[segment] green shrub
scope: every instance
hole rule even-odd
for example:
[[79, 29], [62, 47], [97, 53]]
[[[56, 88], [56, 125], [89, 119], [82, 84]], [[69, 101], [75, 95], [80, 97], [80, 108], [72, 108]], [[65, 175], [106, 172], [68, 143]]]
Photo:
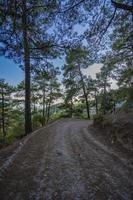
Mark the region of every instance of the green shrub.
[[32, 119], [33, 127], [33, 128], [37, 128], [42, 126], [43, 122], [43, 118], [41, 114], [34, 114]]
[[6, 143], [8, 144], [11, 144], [13, 142], [17, 139], [19, 139], [23, 137], [24, 135], [24, 122], [20, 121], [15, 121], [17, 122], [13, 123], [11, 127], [9, 127], [9, 129], [7, 133], [6, 139]]

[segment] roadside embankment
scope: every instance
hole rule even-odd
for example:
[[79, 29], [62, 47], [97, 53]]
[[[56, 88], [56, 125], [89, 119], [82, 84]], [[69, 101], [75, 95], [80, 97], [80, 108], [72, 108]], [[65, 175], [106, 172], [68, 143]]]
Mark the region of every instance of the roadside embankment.
[[123, 112], [123, 113], [110, 114], [103, 116], [97, 116], [94, 118], [94, 122], [93, 125], [96, 129], [101, 130], [100, 133], [102, 133], [104, 135], [105, 139], [112, 143], [118, 143], [122, 145], [125, 148], [133, 151], [133, 112], [129, 112], [127, 113]]

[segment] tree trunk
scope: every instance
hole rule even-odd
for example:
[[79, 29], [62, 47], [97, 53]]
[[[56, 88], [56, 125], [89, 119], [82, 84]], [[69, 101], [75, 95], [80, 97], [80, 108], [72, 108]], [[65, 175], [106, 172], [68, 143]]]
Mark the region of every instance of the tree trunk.
[[106, 88], [107, 82], [107, 78], [105, 78], [104, 83], [104, 88], [103, 101], [103, 113], [105, 116], [107, 109], [106, 110], [107, 107], [107, 93]]
[[36, 122], [34, 122], [34, 116], [36, 112], [36, 102], [34, 94], [33, 95], [33, 111], [32, 124], [33, 128], [36, 128], [37, 126]]
[[73, 104], [72, 99], [71, 97], [70, 108], [70, 113], [72, 119], [73, 113]]
[[89, 104], [88, 100], [87, 95], [84, 94], [86, 103], [87, 115], [88, 119], [90, 119], [90, 113]]
[[6, 134], [5, 129], [5, 118], [4, 105], [4, 92], [2, 87], [2, 126], [3, 138], [4, 144], [5, 142], [5, 138]]
[[115, 114], [116, 108], [116, 103], [114, 99], [113, 106], [113, 111]]
[[46, 104], [45, 95], [45, 90], [44, 88], [43, 95], [43, 118], [42, 125], [44, 126], [46, 123], [46, 119], [45, 112], [46, 114], [45, 109], [45, 102]]
[[31, 94], [30, 77], [30, 53], [28, 37], [27, 24], [27, 15], [26, 11], [27, 9], [26, 4], [26, 0], [23, 0], [23, 14], [22, 18], [23, 32], [23, 41], [24, 53], [24, 57], [25, 73], [25, 134], [27, 134], [31, 132], [32, 131], [31, 114]]
[[89, 107], [88, 96], [86, 92], [85, 85], [83, 78], [83, 76], [79, 65], [79, 73], [81, 80], [82, 87], [83, 91], [86, 104], [87, 116], [89, 120], [90, 118], [90, 111]]
[[51, 102], [51, 97], [48, 104], [47, 115], [47, 123], [48, 123], [50, 115]]
[[98, 116], [98, 101], [96, 91], [95, 92], [95, 101], [96, 113]]

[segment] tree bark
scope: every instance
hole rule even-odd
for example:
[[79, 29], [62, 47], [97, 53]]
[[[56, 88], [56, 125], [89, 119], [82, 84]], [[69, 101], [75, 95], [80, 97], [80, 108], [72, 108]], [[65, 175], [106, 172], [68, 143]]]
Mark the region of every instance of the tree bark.
[[48, 104], [47, 115], [47, 123], [48, 123], [50, 115], [51, 102], [51, 97]]
[[107, 109], [106, 110], [107, 105], [107, 93], [106, 89], [107, 83], [107, 78], [105, 78], [104, 84], [104, 88], [103, 101], [103, 113], [105, 116]]
[[89, 120], [90, 118], [90, 111], [89, 107], [88, 96], [86, 92], [85, 85], [83, 78], [83, 76], [79, 65], [79, 73], [81, 80], [82, 87], [85, 100], [86, 104], [87, 116]]
[[95, 101], [96, 113], [98, 116], [98, 101], [96, 91], [95, 92]]
[[2, 87], [2, 128], [3, 136], [3, 140], [5, 143], [5, 138], [6, 134], [5, 129], [5, 118], [4, 105], [4, 92]]
[[72, 119], [73, 113], [73, 104], [72, 99], [71, 97], [70, 108], [70, 113]]
[[25, 134], [27, 134], [31, 132], [32, 131], [31, 114], [31, 93], [30, 76], [30, 54], [29, 43], [27, 27], [27, 14], [26, 10], [27, 10], [26, 4], [26, 0], [23, 0], [23, 14], [22, 18], [23, 34], [23, 41], [24, 53], [24, 57], [25, 73]]
[[33, 129], [37, 127], [37, 123], [35, 122], [34, 121], [34, 116], [36, 112], [36, 102], [34, 94], [33, 95], [33, 112], [32, 123]]
[[45, 109], [46, 100], [45, 97], [45, 88], [43, 91], [43, 118], [42, 125], [44, 126], [46, 123], [46, 119], [45, 112], [46, 114]]
[[116, 109], [116, 103], [114, 99], [113, 106], [113, 113], [115, 113]]

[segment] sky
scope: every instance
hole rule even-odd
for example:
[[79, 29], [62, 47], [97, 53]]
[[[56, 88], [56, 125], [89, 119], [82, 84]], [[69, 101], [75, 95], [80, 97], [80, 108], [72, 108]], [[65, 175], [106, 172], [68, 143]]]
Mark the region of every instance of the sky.
[[[18, 64], [14, 63], [13, 60], [6, 58], [5, 59], [2, 55], [0, 58], [0, 78], [4, 78], [8, 83], [12, 85], [16, 85], [24, 79], [24, 72], [20, 69]], [[86, 74], [86, 73], [91, 75], [93, 79], [94, 77], [95, 79], [95, 74], [100, 71], [100, 67], [103, 65], [100, 64], [93, 64], [93, 65], [89, 67], [86, 69], [84, 69], [84, 73]], [[63, 66], [64, 60], [58, 59], [54, 62], [54, 64], [56, 67], [60, 67]]]
[[[3, 57], [5, 56], [0, 56], [0, 79], [5, 79], [5, 81], [14, 86], [15, 86], [23, 80], [24, 80], [24, 72], [19, 68], [19, 64], [14, 63], [14, 61], [10, 59]], [[74, 30], [78, 32], [80, 34], [81, 34], [85, 31], [86, 27], [85, 26], [77, 25], [79, 24], [75, 25]], [[54, 63], [54, 66], [59, 67], [63, 66], [64, 62], [64, 58], [62, 59], [58, 59], [60, 58], [56, 59], [53, 63]], [[61, 78], [62, 80], [62, 77]]]
[[14, 63], [13, 60], [5, 58], [6, 57], [1, 56], [0, 59], [0, 78], [6, 79], [4, 80], [10, 84], [15, 86], [16, 85], [24, 79], [24, 72], [20, 69], [18, 64]]
[[[6, 82], [7, 82], [12, 85], [15, 86], [23, 80], [24, 80], [24, 72], [20, 69], [18, 64], [14, 63], [13, 60], [6, 58], [2, 56], [0, 58], [0, 78], [4, 78]], [[88, 75], [95, 79], [96, 77], [96, 73], [100, 72], [100, 68], [102, 67], [102, 64], [95, 63], [87, 68], [82, 70], [83, 74]], [[59, 67], [63, 66], [64, 62], [64, 59], [56, 59], [58, 60], [54, 61], [54, 65], [57, 67]], [[116, 83], [115, 81], [112, 81], [112, 87], [113, 89], [117, 88]]]
[[[99, 73], [101, 68], [101, 67], [104, 65], [100, 63], [98, 64], [99, 63], [95, 63], [92, 65], [88, 66], [88, 68], [84, 69], [82, 69], [82, 73], [85, 75], [90, 75], [94, 80], [96, 77], [96, 73]], [[114, 79], [110, 79], [111, 85], [111, 89], [117, 89], [118, 88], [117, 83]]]
[[[5, 56], [0, 56], [0, 78], [5, 79], [5, 81], [14, 86], [15, 86], [23, 80], [24, 80], [24, 72], [19, 68], [19, 64], [14, 63], [14, 61], [10, 59], [3, 57]], [[99, 70], [101, 65], [97, 64], [95, 64], [93, 65], [88, 67], [87, 71], [85, 73], [92, 75], [92, 78], [95, 78], [95, 74], [100, 71]], [[79, 34], [83, 34], [87, 27], [76, 24], [74, 27], [74, 31], [78, 32]], [[54, 65], [54, 66], [59, 67], [63, 66], [65, 58], [59, 59], [59, 58], [53, 61]], [[62, 79], [62, 75], [61, 74], [60, 79]]]
[[87, 67], [89, 68], [83, 69], [82, 68], [82, 73], [85, 75], [90, 75], [94, 80], [96, 77], [96, 73], [99, 73], [102, 66], [101, 62], [100, 64], [96, 63], [94, 64]]
[[[24, 72], [19, 68], [19, 64], [16, 64], [13, 60], [6, 58], [3, 56], [1, 56], [0, 59], [0, 78], [5, 79], [5, 81], [14, 86], [15, 86], [23, 80], [24, 80]], [[54, 64], [57, 68], [58, 67], [62, 66], [64, 62], [64, 60], [58, 59], [54, 62]]]

